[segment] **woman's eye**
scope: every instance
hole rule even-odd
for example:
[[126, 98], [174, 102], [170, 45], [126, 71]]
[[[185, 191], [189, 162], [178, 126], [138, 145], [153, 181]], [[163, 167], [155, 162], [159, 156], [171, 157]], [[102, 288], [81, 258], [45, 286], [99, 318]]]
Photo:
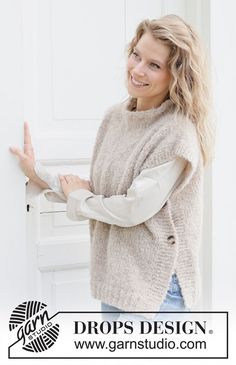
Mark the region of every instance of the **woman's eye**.
[[153, 68], [161, 69], [160, 68], [160, 66], [154, 63], [150, 64], [156, 67]]
[[[152, 63], [150, 64], [153, 66], [155, 67], [153, 68], [160, 69], [160, 66], [158, 64]], [[132, 53], [135, 57], [135, 58], [140, 56], [134, 51], [132, 51]]]
[[134, 54], [132, 55], [138, 56], [138, 55], [135, 51], [131, 52]]

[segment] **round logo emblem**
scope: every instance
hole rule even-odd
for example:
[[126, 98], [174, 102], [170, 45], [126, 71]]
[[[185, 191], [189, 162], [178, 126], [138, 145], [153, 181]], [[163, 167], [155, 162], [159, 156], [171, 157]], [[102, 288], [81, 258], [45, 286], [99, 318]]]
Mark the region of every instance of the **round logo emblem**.
[[59, 325], [55, 323], [50, 319], [46, 308], [46, 304], [36, 301], [27, 301], [29, 302], [24, 302], [16, 307], [13, 311], [10, 317], [9, 326], [10, 331], [15, 330], [17, 334], [17, 339], [22, 341], [22, 348], [27, 351], [34, 352], [41, 352], [46, 350], [53, 346], [57, 339], [59, 334]]

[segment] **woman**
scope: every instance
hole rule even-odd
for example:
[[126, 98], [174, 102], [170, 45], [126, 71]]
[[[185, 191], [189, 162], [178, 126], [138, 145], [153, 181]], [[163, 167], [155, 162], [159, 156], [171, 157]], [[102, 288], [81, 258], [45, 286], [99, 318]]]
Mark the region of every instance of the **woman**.
[[[21, 166], [31, 185], [36, 184], [42, 188], [50, 189], [45, 195], [49, 200], [67, 202], [67, 214], [70, 219], [80, 220], [89, 218], [91, 241], [91, 291], [93, 296], [101, 301], [102, 311], [113, 312], [102, 315], [104, 319], [124, 318], [118, 312], [136, 312], [134, 316], [138, 318], [137, 312], [182, 311], [190, 310], [197, 300], [200, 293], [198, 252], [201, 237], [203, 168], [210, 159], [213, 142], [212, 128], [207, 120], [209, 100], [206, 68], [200, 42], [195, 31], [178, 16], [170, 15], [158, 19], [142, 21], [138, 26], [134, 37], [128, 47], [126, 83], [129, 96], [124, 102], [115, 104], [108, 109], [99, 128], [91, 162], [90, 181], [86, 181], [77, 176], [69, 175], [59, 177], [48, 174], [39, 163], [35, 163], [28, 126], [25, 124], [25, 152], [13, 147], [11, 151], [19, 157]], [[150, 319], [159, 318], [156, 313], [141, 313], [144, 317]]]

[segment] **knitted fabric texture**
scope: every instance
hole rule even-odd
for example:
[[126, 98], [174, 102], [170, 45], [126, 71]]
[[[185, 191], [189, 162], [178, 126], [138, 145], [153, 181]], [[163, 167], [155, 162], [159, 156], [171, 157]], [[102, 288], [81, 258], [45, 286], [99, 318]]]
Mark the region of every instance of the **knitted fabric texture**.
[[[91, 240], [91, 290], [93, 297], [126, 311], [158, 311], [165, 297], [172, 274], [176, 272], [181, 287], [185, 305], [190, 309], [199, 298], [200, 285], [199, 261], [198, 257], [201, 238], [202, 216], [203, 162], [195, 125], [181, 114], [175, 112], [175, 107], [169, 98], [158, 107], [143, 111], [130, 111], [133, 100], [130, 96], [125, 102], [113, 105], [106, 113], [98, 131], [93, 153], [91, 165], [90, 179], [93, 193], [107, 197], [125, 194], [135, 178], [143, 169], [154, 167], [179, 157], [184, 158], [187, 162], [183, 180], [175, 189], [163, 207], [152, 217], [143, 223], [134, 226], [124, 227], [113, 225], [90, 219], [89, 223]], [[155, 314], [145, 314], [146, 318], [153, 318]], [[133, 213], [131, 209], [130, 213], [131, 221]]]

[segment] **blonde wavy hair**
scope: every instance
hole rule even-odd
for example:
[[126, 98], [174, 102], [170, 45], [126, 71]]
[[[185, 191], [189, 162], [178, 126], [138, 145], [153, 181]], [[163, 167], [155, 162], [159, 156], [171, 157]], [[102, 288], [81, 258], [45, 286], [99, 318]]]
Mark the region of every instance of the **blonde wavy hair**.
[[169, 97], [175, 105], [177, 113], [180, 112], [195, 123], [201, 148], [204, 166], [212, 161], [215, 139], [215, 129], [212, 116], [212, 100], [209, 64], [207, 59], [207, 55], [196, 31], [180, 17], [175, 15], [169, 15], [156, 19], [146, 19], [139, 23], [136, 30], [135, 35], [126, 48], [128, 58], [132, 53], [134, 48], [144, 33], [149, 32], [153, 38], [161, 41], [170, 48], [170, 55], [167, 64], [171, 74], [171, 79], [169, 87]]

